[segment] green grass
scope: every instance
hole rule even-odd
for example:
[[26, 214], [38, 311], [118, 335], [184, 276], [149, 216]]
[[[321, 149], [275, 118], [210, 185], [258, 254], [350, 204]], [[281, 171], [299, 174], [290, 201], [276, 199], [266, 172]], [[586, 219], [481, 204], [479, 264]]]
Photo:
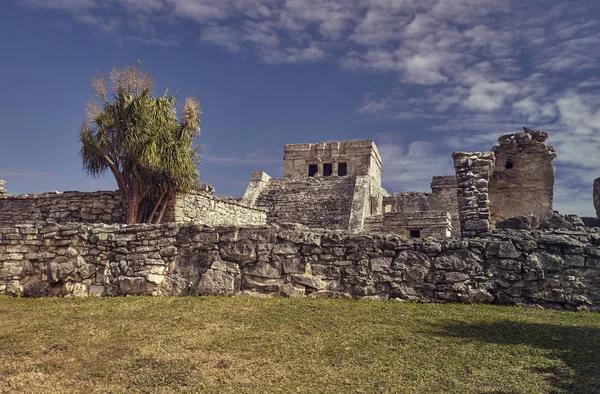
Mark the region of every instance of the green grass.
[[600, 392], [600, 314], [563, 312], [509, 307], [473, 305], [443, 305], [341, 300], [227, 298], [151, 298], [147, 297], [60, 299], [17, 299], [0, 297], [0, 392], [20, 393], [110, 392], [115, 393], [155, 392], [264, 393], [501, 393]]

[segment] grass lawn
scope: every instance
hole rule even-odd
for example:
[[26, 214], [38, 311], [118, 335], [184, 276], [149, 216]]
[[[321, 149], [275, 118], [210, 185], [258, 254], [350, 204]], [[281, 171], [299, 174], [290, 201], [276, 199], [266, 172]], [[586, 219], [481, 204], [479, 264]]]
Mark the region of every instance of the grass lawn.
[[223, 298], [214, 297], [154, 298], [147, 297], [60, 299], [19, 299], [0, 297], [0, 393], [20, 393], [110, 392], [115, 393], [155, 392], [264, 393], [499, 393], [600, 392], [600, 314], [563, 312], [509, 307], [474, 305], [444, 305], [342, 300]]

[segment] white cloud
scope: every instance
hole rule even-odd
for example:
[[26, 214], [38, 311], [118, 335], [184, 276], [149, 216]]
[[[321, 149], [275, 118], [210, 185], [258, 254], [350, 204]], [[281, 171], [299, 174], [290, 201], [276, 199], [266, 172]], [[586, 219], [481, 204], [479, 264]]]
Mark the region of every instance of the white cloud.
[[514, 84], [507, 82], [490, 82], [483, 80], [476, 80], [470, 89], [470, 94], [465, 103], [467, 107], [474, 110], [491, 111], [496, 110], [502, 107], [506, 100], [518, 93], [518, 89]]
[[405, 143], [389, 136], [383, 135], [377, 135], [376, 140], [381, 157], [384, 164], [382, 178], [383, 185], [389, 192], [404, 191], [430, 191], [431, 178], [436, 175], [454, 174], [453, 162], [447, 152], [439, 152], [437, 145], [424, 141], [416, 141]]

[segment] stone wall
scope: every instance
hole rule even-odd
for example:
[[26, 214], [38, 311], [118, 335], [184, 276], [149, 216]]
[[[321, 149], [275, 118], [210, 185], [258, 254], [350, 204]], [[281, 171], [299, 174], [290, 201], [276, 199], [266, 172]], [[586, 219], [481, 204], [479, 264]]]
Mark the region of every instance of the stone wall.
[[489, 180], [493, 167], [495, 158], [493, 152], [454, 152], [452, 156], [453, 157], [457, 180], [457, 191], [461, 228], [461, 233], [463, 237], [487, 236], [491, 230], [488, 191]]
[[71, 224], [19, 225], [0, 229], [0, 293], [34, 296], [53, 295], [203, 294], [208, 295], [260, 294], [319, 297], [394, 298], [441, 302], [472, 302], [537, 305], [555, 308], [600, 310], [600, 229], [551, 230], [543, 231], [495, 230], [489, 237], [444, 241], [408, 239], [393, 235], [353, 234], [342, 231], [313, 231], [275, 226], [244, 228], [207, 228], [196, 225], [90, 225]]
[[200, 223], [209, 226], [226, 226], [233, 225], [237, 226], [266, 224], [266, 210], [252, 207], [245, 205], [236, 199], [216, 197], [206, 193], [198, 192], [192, 192], [186, 194], [178, 195], [176, 199], [168, 206], [165, 212], [164, 221], [181, 223], [190, 222]]
[[554, 179], [555, 171], [553, 160], [556, 156], [554, 148], [545, 144], [548, 134], [544, 132], [531, 130], [524, 126], [524, 132], [504, 135], [498, 139], [498, 143], [492, 150], [495, 156], [495, 161], [491, 177], [489, 181], [489, 193], [491, 220], [492, 224], [515, 216], [535, 216], [544, 219], [552, 215]]
[[405, 237], [421, 238], [428, 237], [432, 237], [440, 239], [446, 239], [452, 236], [452, 215], [446, 211], [437, 211], [427, 210], [429, 211], [390, 212], [375, 216], [368, 217], [365, 221], [364, 231], [375, 232], [393, 233]]
[[118, 191], [100, 191], [98, 192], [73, 192], [13, 195], [6, 195], [0, 198], [0, 223], [24, 223], [32, 221], [49, 219], [58, 222], [118, 223], [122, 221], [122, 211], [120, 195]]
[[259, 195], [256, 199], [255, 207], [267, 209], [267, 222], [272, 223], [299, 223], [313, 228], [348, 229], [356, 182], [356, 177], [334, 177], [273, 178], [265, 183]]

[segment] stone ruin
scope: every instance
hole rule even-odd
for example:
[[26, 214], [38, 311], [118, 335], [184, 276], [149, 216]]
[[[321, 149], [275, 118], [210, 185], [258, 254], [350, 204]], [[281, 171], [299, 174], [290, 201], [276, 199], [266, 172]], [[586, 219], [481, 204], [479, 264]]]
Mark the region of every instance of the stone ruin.
[[7, 193], [6, 189], [4, 189], [5, 184], [6, 186], [6, 181], [0, 179], [0, 195]]
[[254, 172], [249, 185], [242, 199], [242, 203], [266, 210], [268, 223], [298, 223], [312, 228], [339, 229], [354, 232], [387, 232], [414, 237], [431, 236], [444, 239], [460, 233], [459, 216], [456, 194], [456, 180], [455, 176], [434, 177], [432, 181], [432, 193], [413, 192], [389, 194], [381, 185], [382, 161], [375, 143], [370, 140], [356, 141], [285, 145], [284, 150], [284, 178], [272, 178], [264, 172]]
[[[214, 187], [203, 184], [187, 195], [177, 196], [166, 209], [165, 220], [178, 223], [193, 222], [213, 226], [226, 225], [297, 224], [316, 229], [344, 230], [356, 233], [390, 233], [413, 238], [431, 237], [439, 238], [488, 236], [498, 223], [517, 217], [523, 217], [534, 226], [553, 218], [554, 157], [555, 149], [545, 143], [549, 134], [524, 127], [523, 132], [500, 136], [496, 145], [488, 152], [453, 152], [455, 175], [433, 176], [430, 192], [408, 191], [389, 193], [382, 186], [382, 161], [375, 143], [371, 140], [319, 143], [288, 144], [284, 146], [284, 173], [282, 178], [273, 178], [264, 172], [258, 171], [252, 173], [250, 182], [242, 198], [214, 196]], [[0, 203], [0, 223], [23, 223], [42, 220], [62, 222], [121, 223], [122, 215], [119, 192], [106, 191], [91, 193], [71, 192], [13, 196], [5, 194]], [[594, 182], [594, 204], [600, 217], [600, 178]], [[583, 218], [584, 224], [597, 225], [599, 221], [594, 218]], [[6, 193], [4, 181], [0, 181], [0, 193]]]
[[[284, 178], [272, 178], [264, 172], [254, 172], [242, 201], [246, 205], [266, 210], [268, 223], [299, 223], [312, 228], [341, 229], [353, 232], [387, 232], [409, 237], [433, 237], [438, 238], [486, 236], [501, 222], [514, 217], [528, 217], [533, 224], [553, 218], [554, 159], [556, 155], [554, 148], [545, 143], [549, 134], [524, 127], [524, 132], [502, 135], [490, 152], [457, 152], [453, 154], [455, 175], [434, 176], [431, 183], [431, 192], [399, 192], [390, 194], [381, 185], [382, 161], [374, 142], [370, 140], [286, 145], [284, 149]], [[600, 199], [596, 188], [596, 200]]]
[[[284, 177], [275, 179], [263, 172], [253, 172], [243, 198], [217, 197], [210, 185], [202, 185], [189, 194], [177, 196], [165, 210], [166, 223], [155, 225], [123, 225], [120, 195], [115, 191], [46, 193], [34, 195], [7, 195], [0, 180], [0, 294], [35, 296], [59, 295], [64, 296], [150, 294], [159, 295], [281, 295], [291, 297], [330, 297], [415, 300], [437, 302], [477, 302], [543, 306], [560, 309], [600, 311], [600, 218], [581, 218], [552, 211], [555, 150], [546, 144], [547, 134], [525, 128], [523, 132], [501, 136], [491, 151], [453, 153], [455, 175], [433, 176], [430, 192], [408, 191], [389, 193], [381, 186], [382, 161], [373, 140], [288, 145], [284, 146]], [[600, 211], [600, 178], [594, 182], [594, 205]]]

